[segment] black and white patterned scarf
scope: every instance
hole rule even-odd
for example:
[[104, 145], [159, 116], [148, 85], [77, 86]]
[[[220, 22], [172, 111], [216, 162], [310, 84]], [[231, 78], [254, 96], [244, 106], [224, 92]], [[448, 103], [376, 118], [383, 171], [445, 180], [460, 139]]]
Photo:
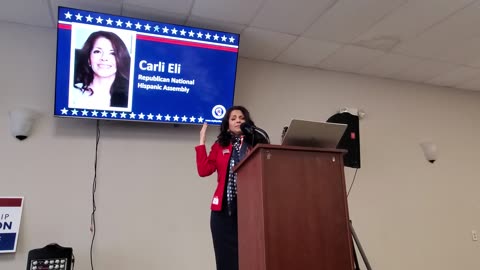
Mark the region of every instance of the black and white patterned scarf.
[[234, 173], [233, 170], [234, 166], [239, 163], [242, 157], [243, 156], [241, 152], [242, 148], [242, 137], [236, 135], [233, 139], [232, 150], [231, 159], [230, 157], [229, 166], [227, 184], [227, 201], [228, 213], [231, 215], [233, 211], [235, 211], [236, 206], [237, 184], [237, 173]]

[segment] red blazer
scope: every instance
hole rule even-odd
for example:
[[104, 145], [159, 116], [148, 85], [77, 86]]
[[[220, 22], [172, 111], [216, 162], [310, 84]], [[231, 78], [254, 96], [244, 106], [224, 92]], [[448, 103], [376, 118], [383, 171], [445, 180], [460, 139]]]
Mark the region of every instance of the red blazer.
[[231, 144], [226, 147], [223, 147], [217, 142], [212, 145], [210, 152], [207, 157], [206, 146], [204, 145], [199, 145], [195, 147], [196, 157], [197, 169], [199, 176], [204, 177], [209, 176], [217, 170], [217, 186], [213, 196], [211, 206], [211, 210], [218, 211], [222, 209], [223, 194], [225, 189], [226, 179], [226, 175], [228, 170], [230, 157], [232, 152], [232, 146]]

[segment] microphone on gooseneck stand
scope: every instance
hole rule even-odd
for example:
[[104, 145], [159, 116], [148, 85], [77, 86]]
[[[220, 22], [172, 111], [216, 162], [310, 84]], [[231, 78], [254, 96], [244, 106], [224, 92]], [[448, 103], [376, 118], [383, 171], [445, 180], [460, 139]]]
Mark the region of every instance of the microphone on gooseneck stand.
[[282, 143], [283, 141], [288, 129], [288, 126], [285, 126], [282, 131], [281, 138]]
[[270, 144], [270, 140], [267, 132], [264, 130], [260, 128], [255, 126], [250, 123], [244, 122], [246, 123], [242, 123], [240, 127], [242, 131], [245, 135], [252, 135], [254, 139], [255, 137], [255, 136], [259, 135], [267, 144]]
[[252, 135], [254, 132], [253, 127], [254, 126], [246, 122], [245, 122], [240, 125], [240, 128], [245, 135]]

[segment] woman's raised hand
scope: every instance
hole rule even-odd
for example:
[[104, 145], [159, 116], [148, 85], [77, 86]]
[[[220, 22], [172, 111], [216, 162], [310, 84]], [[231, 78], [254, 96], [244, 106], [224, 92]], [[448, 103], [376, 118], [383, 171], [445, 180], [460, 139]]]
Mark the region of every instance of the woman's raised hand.
[[206, 141], [206, 134], [207, 126], [208, 126], [207, 122], [204, 122], [204, 123], [200, 132], [200, 145], [204, 145]]

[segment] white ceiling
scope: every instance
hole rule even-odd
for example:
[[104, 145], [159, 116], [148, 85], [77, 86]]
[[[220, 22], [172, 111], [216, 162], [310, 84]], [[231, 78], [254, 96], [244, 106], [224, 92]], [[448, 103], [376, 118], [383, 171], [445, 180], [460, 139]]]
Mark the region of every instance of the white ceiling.
[[240, 56], [302, 66], [361, 74], [456, 88], [480, 91], [480, 0], [7, 0], [1, 2], [0, 21], [4, 21], [55, 28], [57, 6], [63, 6], [157, 21], [241, 33]]

